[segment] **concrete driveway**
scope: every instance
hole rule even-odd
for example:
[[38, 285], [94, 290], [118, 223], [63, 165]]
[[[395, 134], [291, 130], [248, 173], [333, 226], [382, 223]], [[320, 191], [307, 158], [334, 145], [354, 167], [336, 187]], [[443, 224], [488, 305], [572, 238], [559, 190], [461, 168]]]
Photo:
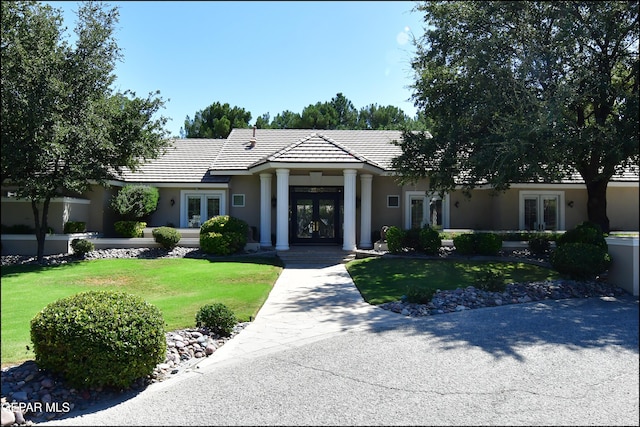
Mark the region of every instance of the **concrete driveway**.
[[416, 319], [408, 318], [365, 304], [342, 264], [323, 268], [285, 268], [256, 320], [209, 358], [174, 378], [151, 386], [140, 393], [72, 417], [42, 424], [51, 425], [464, 425], [638, 425], [639, 409], [638, 300], [632, 297], [575, 299], [529, 303], [471, 310]]

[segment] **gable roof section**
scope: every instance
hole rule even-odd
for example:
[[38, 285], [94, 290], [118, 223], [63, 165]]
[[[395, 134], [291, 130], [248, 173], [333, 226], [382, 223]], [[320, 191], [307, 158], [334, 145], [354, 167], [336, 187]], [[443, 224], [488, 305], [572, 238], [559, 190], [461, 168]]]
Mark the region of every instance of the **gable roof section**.
[[210, 164], [220, 151], [225, 141], [224, 139], [179, 139], [173, 141], [164, 154], [153, 160], [149, 160], [134, 172], [127, 168], [123, 172], [121, 176], [123, 180], [130, 182], [177, 183], [213, 183], [228, 182], [228, 177], [213, 176], [208, 173]]
[[311, 132], [308, 136], [261, 160], [250, 166], [254, 166], [266, 162], [288, 162], [295, 163], [318, 162], [343, 163], [358, 162], [365, 163], [367, 159], [329, 138], [322, 133]]
[[400, 148], [392, 144], [391, 141], [400, 139], [402, 135], [401, 131], [347, 130], [274, 129], [256, 129], [255, 137], [256, 143], [252, 148], [250, 141], [253, 137], [253, 129], [233, 129], [226, 142], [210, 166], [213, 173], [220, 174], [232, 171], [247, 171], [252, 167], [269, 162], [315, 163], [320, 162], [330, 163], [353, 162], [369, 163], [382, 169], [388, 169], [392, 158], [400, 154]]

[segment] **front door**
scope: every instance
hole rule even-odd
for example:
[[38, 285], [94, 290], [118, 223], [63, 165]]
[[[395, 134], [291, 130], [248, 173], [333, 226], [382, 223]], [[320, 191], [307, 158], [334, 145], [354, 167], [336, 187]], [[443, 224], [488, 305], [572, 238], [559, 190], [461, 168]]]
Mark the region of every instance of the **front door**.
[[313, 244], [330, 243], [336, 244], [341, 242], [341, 214], [340, 204], [342, 193], [333, 188], [323, 188], [313, 187], [309, 189], [302, 188], [294, 189], [291, 193], [291, 239], [294, 244], [309, 243]]

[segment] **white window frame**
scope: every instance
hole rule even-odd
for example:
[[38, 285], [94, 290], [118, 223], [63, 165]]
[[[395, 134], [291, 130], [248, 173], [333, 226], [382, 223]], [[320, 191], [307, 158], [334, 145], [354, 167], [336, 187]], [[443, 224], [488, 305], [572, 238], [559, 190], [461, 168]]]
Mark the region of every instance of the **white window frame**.
[[[188, 197], [201, 197], [201, 212], [205, 212], [207, 205], [206, 201], [208, 197], [218, 197], [220, 201], [220, 215], [226, 215], [226, 191], [218, 190], [181, 190], [180, 195], [181, 204], [180, 207], [180, 228], [188, 228], [188, 205], [187, 201]], [[207, 220], [207, 219], [202, 219], [201, 223]]]
[[[241, 194], [237, 193], [239, 194], [232, 194], [232, 199], [231, 197], [232, 203], [232, 207], [245, 207], [245, 194]], [[242, 198], [240, 203], [236, 203], [236, 197]]]
[[[400, 208], [400, 196], [398, 195], [387, 195], [387, 208], [391, 208], [393, 209]], [[397, 204], [395, 205], [390, 204], [390, 202], [391, 198], [395, 198], [397, 202]]]
[[558, 230], [565, 230], [565, 191], [557, 191], [543, 190], [539, 191], [533, 190], [523, 190], [519, 192], [519, 230], [525, 230], [525, 199], [532, 197], [557, 197], [558, 201], [558, 213], [557, 211]]
[[[404, 228], [408, 230], [411, 226], [411, 201], [416, 198], [422, 198], [424, 206], [428, 208], [423, 211], [423, 220], [421, 224], [423, 226], [431, 223], [431, 219], [429, 215], [429, 200], [436, 198], [440, 200], [440, 196], [436, 193], [428, 193], [424, 191], [405, 191], [405, 221]], [[442, 228], [449, 228], [450, 220], [450, 195], [446, 193], [442, 199]]]

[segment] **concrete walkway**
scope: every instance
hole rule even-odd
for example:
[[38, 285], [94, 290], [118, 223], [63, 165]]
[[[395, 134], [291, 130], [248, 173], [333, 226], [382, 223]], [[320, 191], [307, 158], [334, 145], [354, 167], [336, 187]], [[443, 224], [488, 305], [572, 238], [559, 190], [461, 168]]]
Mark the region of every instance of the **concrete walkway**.
[[639, 425], [638, 299], [632, 298], [590, 298], [508, 305], [412, 319], [365, 304], [342, 264], [327, 266], [289, 265], [282, 273], [255, 320], [210, 357], [172, 379], [151, 385], [145, 391], [44, 425], [179, 425]]
[[326, 266], [300, 265], [291, 265], [283, 270], [269, 296], [253, 322], [211, 356], [198, 364], [197, 369], [203, 370], [212, 365], [217, 366], [227, 360], [249, 359], [273, 352], [300, 346], [351, 331], [384, 327], [408, 323], [410, 319], [366, 303], [359, 292], [343, 264]]

